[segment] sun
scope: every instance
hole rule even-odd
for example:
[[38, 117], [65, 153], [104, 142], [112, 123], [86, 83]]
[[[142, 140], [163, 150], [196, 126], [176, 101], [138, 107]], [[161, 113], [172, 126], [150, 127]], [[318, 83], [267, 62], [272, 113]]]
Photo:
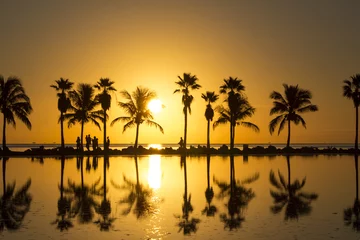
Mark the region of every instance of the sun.
[[148, 109], [153, 113], [158, 113], [162, 110], [163, 106], [162, 102], [160, 101], [162, 100], [156, 99], [152, 100], [148, 103]]

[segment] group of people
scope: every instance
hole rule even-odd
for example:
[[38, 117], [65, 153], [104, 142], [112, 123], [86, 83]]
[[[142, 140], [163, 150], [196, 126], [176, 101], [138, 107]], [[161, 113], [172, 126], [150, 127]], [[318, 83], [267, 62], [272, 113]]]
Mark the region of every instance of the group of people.
[[[94, 138], [91, 138], [90, 133], [88, 136], [87, 134], [85, 138], [86, 144], [86, 148], [89, 152], [90, 151], [90, 147], [92, 143], [92, 145], [93, 151], [97, 150], [99, 147], [98, 143], [98, 139], [95, 135]], [[78, 150], [82, 148], [81, 143], [80, 137], [77, 137], [76, 143], [77, 147]], [[109, 149], [110, 144], [110, 140], [108, 136], [105, 147], [104, 145], [105, 149]]]

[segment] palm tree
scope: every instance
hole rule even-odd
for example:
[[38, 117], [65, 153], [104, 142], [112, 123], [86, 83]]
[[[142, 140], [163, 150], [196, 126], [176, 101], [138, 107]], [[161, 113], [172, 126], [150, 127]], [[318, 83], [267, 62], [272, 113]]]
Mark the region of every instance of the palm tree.
[[356, 112], [356, 118], [355, 125], [356, 123], [355, 140], [355, 150], [357, 153], [358, 149], [358, 110], [360, 103], [360, 74], [356, 74], [356, 75], [350, 77], [352, 81], [348, 80], [344, 80], [345, 85], [343, 87], [343, 96], [349, 99], [352, 99]]
[[0, 232], [2, 232], [5, 227], [10, 230], [15, 230], [19, 229], [23, 220], [25, 216], [29, 211], [32, 198], [28, 191], [31, 185], [31, 179], [27, 180], [27, 182], [19, 189], [15, 193], [15, 181], [11, 184], [6, 184], [6, 163], [8, 160], [8, 158], [3, 158], [2, 166], [3, 188], [3, 194], [0, 198]]
[[270, 121], [269, 126], [270, 133], [271, 135], [279, 124], [278, 135], [282, 131], [287, 120], [288, 126], [288, 132], [287, 147], [291, 146], [290, 145], [290, 123], [293, 122], [297, 125], [300, 123], [306, 128], [306, 121], [298, 114], [309, 112], [313, 112], [318, 111], [318, 106], [311, 104], [312, 95], [310, 91], [299, 88], [297, 84], [296, 86], [291, 85], [283, 84], [284, 90], [284, 97], [279, 92], [273, 91], [269, 97], [274, 100], [272, 109], [270, 111], [270, 115], [280, 114]]
[[208, 91], [204, 94], [204, 92], [201, 97], [208, 103], [206, 107], [205, 116], [205, 117], [207, 120], [207, 148], [209, 151], [210, 147], [210, 123], [213, 119], [214, 115], [214, 111], [211, 105], [211, 103], [213, 103], [217, 101], [219, 97], [220, 96], [214, 93], [216, 92], [212, 92]]
[[105, 149], [106, 145], [108, 147], [106, 143], [106, 111], [110, 109], [111, 103], [111, 97], [110, 93], [116, 91], [116, 90], [112, 85], [115, 83], [108, 78], [101, 78], [94, 87], [102, 92], [97, 95], [98, 100], [101, 104], [102, 109], [104, 114], [103, 116], [104, 122], [104, 137], [103, 141], [104, 145], [104, 150], [106, 151], [109, 149]]
[[215, 205], [211, 205], [214, 195], [214, 191], [212, 186], [210, 186], [210, 156], [208, 153], [207, 158], [207, 187], [205, 191], [205, 196], [207, 204], [205, 208], [202, 210], [202, 214], [206, 214], [207, 217], [212, 216], [214, 216], [217, 211], [217, 209]]
[[81, 148], [83, 151], [83, 137], [84, 127], [85, 123], [91, 122], [97, 126], [101, 130], [100, 125], [97, 120], [104, 121], [104, 114], [102, 110], [94, 110], [100, 104], [95, 98], [94, 91], [93, 87], [89, 84], [84, 84], [82, 83], [77, 85], [77, 89], [68, 93], [72, 102], [71, 110], [72, 112], [64, 115], [64, 119], [68, 119], [68, 127], [70, 127], [76, 123], [81, 123]]
[[64, 151], [65, 145], [63, 126], [64, 117], [63, 119], [63, 117], [67, 110], [70, 108], [71, 104], [70, 100], [67, 96], [67, 92], [70, 91], [73, 85], [73, 82], [71, 82], [67, 79], [60, 78], [59, 80], [55, 80], [56, 84], [57, 85], [51, 85], [50, 87], [54, 88], [58, 93], [57, 92], [58, 100], [58, 109], [60, 112], [60, 116], [61, 136], [61, 150]]
[[15, 129], [16, 125], [15, 116], [22, 122], [25, 124], [28, 129], [31, 129], [31, 123], [27, 116], [32, 112], [32, 107], [30, 102], [30, 98], [27, 96], [19, 78], [15, 77], [9, 77], [6, 81], [0, 74], [0, 109], [3, 116], [3, 151], [7, 151], [6, 142], [6, 124], [11, 124]]
[[178, 85], [179, 89], [174, 90], [174, 93], [181, 92], [182, 94], [182, 102], [184, 106], [183, 108], [184, 118], [184, 148], [186, 151], [187, 137], [187, 117], [188, 111], [190, 115], [191, 113], [191, 105], [193, 100], [193, 96], [190, 94], [190, 90], [195, 90], [201, 88], [201, 86], [197, 83], [198, 79], [195, 75], [191, 75], [190, 73], [184, 73], [182, 78], [178, 75], [179, 81], [175, 82]]
[[312, 209], [311, 204], [312, 201], [317, 199], [318, 195], [315, 193], [309, 193], [301, 191], [306, 183], [306, 177], [302, 181], [296, 180], [291, 184], [291, 177], [290, 158], [291, 157], [287, 156], [288, 180], [287, 184], [284, 177], [278, 170], [279, 181], [276, 177], [273, 171], [270, 171], [270, 183], [279, 191], [270, 190], [270, 193], [274, 200], [274, 204], [271, 208], [271, 211], [275, 214], [279, 213], [286, 205], [285, 216], [285, 220], [298, 219], [300, 215], [309, 215]]
[[189, 219], [189, 215], [193, 212], [193, 207], [191, 203], [191, 194], [188, 195], [187, 180], [187, 168], [186, 157], [185, 155], [181, 155], [181, 160], [180, 158], [181, 163], [184, 168], [184, 191], [182, 209], [182, 215], [180, 216], [174, 216], [179, 219], [178, 225], [179, 229], [179, 231], [177, 232], [183, 231], [184, 236], [185, 235], [191, 235], [189, 234], [194, 233], [198, 230], [197, 224], [200, 223], [200, 219], [196, 218], [193, 218]]
[[345, 209], [344, 212], [344, 221], [347, 226], [352, 225], [353, 229], [356, 231], [360, 231], [360, 204], [359, 195], [358, 176], [358, 155], [356, 154], [354, 155], [355, 163], [355, 179], [356, 193], [354, 202], [353, 206]]
[[235, 173], [235, 169], [234, 156], [230, 154], [230, 183], [220, 181], [214, 178], [215, 182], [220, 189], [220, 193], [218, 194], [218, 198], [223, 199], [228, 198], [227, 204], [224, 205], [228, 207], [228, 214], [224, 213], [220, 215], [220, 219], [224, 224], [224, 228], [227, 229], [227, 228], [231, 231], [240, 227], [241, 227], [241, 223], [245, 220], [244, 211], [247, 207], [249, 203], [255, 196], [255, 194], [251, 188], [247, 188], [246, 185], [251, 183], [259, 179], [259, 173], [255, 173], [255, 174], [241, 181], [236, 180]]
[[139, 179], [138, 164], [138, 160], [136, 154], [134, 157], [136, 173], [136, 182], [129, 179], [124, 176], [123, 175], [124, 185], [119, 185], [112, 181], [112, 185], [117, 189], [122, 190], [128, 190], [128, 195], [120, 200], [118, 204], [124, 204], [128, 207], [124, 209], [122, 214], [126, 216], [132, 211], [134, 215], [135, 215], [137, 219], [145, 218], [150, 215], [156, 212], [157, 208], [152, 199], [153, 195], [153, 191], [148, 187], [142, 184]]
[[237, 125], [240, 125], [251, 129], [256, 132], [260, 132], [258, 126], [250, 122], [244, 121], [247, 117], [252, 117], [255, 112], [255, 108], [253, 108], [245, 97], [237, 93], [236, 97], [232, 101], [236, 107], [232, 107], [232, 111], [230, 107], [230, 102], [228, 102], [228, 107], [219, 106], [215, 109], [220, 115], [216, 121], [214, 122], [213, 127], [215, 128], [221, 124], [230, 123], [230, 150], [234, 149], [235, 135], [235, 129]]
[[129, 116], [123, 116], [115, 118], [111, 123], [111, 126], [117, 122], [121, 121], [126, 123], [123, 128], [123, 133], [130, 127], [136, 126], [136, 134], [134, 147], [136, 152], [138, 146], [139, 130], [140, 125], [145, 122], [147, 125], [157, 127], [164, 134], [163, 128], [157, 123], [153, 121], [154, 118], [151, 112], [147, 107], [149, 102], [157, 96], [155, 92], [143, 87], [137, 87], [135, 91], [131, 94], [125, 90], [120, 92], [123, 97], [128, 101], [124, 102], [118, 102], [119, 107], [125, 111]]
[[[233, 122], [234, 115], [236, 110], [237, 109], [239, 104], [238, 99], [241, 97], [245, 98], [245, 95], [242, 93], [245, 91], [245, 87], [242, 83], [242, 80], [236, 78], [230, 77], [228, 79], [224, 79], [224, 84], [220, 86], [220, 93], [222, 94], [226, 94], [228, 95], [225, 101], [228, 104], [229, 110], [230, 123]], [[235, 137], [233, 135], [236, 133], [232, 124], [230, 124], [230, 149], [232, 150], [234, 146], [234, 141]]]

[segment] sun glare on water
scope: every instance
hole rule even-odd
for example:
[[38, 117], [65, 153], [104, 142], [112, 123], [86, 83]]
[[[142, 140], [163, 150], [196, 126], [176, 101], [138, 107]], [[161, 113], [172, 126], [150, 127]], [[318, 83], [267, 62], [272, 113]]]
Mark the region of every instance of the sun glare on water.
[[162, 110], [163, 106], [162, 102], [160, 101], [162, 100], [156, 99], [152, 100], [148, 103], [148, 109], [153, 113], [158, 113]]

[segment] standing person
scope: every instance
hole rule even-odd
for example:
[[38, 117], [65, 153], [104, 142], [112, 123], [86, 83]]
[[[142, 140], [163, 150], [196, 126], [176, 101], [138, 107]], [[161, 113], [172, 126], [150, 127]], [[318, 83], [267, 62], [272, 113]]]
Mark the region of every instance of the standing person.
[[96, 145], [96, 137], [95, 135], [92, 141], [92, 146], [94, 152], [97, 148]]
[[80, 148], [80, 141], [81, 143], [80, 138], [81, 137], [77, 137], [76, 144], [77, 150], [81, 149]]
[[90, 149], [91, 141], [91, 137], [90, 134], [86, 136], [86, 147], [89, 152]]
[[179, 147], [181, 150], [184, 146], [184, 142], [182, 137], [181, 137], [179, 142], [178, 145], [179, 143]]
[[106, 146], [106, 150], [108, 150], [110, 145], [110, 141], [109, 137], [107, 137]]

